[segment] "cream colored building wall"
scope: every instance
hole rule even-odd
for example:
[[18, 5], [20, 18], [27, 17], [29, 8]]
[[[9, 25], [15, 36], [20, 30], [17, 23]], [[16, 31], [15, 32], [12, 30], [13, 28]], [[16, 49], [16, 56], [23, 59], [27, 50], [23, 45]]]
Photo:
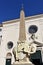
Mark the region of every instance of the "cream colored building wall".
[[[41, 19], [40, 20], [40, 24], [39, 22], [40, 26], [40, 28], [41, 32], [40, 30], [41, 34], [42, 41], [43, 43], [43, 18]], [[41, 54], [42, 56], [42, 63], [43, 61], [43, 46], [42, 48]]]
[[[13, 53], [12, 52], [12, 50], [13, 48], [9, 50], [7, 47], [7, 43], [10, 41], [14, 42], [13, 43], [13, 47], [15, 47], [17, 43], [19, 35], [19, 22], [17, 23], [10, 24], [6, 25], [3, 25], [2, 32], [2, 41], [1, 46], [1, 50], [0, 54], [1, 52], [0, 57], [1, 57], [0, 60], [2, 64], [1, 65], [5, 65], [5, 63], [4, 61], [6, 60], [6, 54], [9, 52]], [[4, 64], [3, 64], [3, 63], [4, 63]]]
[[35, 34], [38, 39], [35, 39], [42, 42], [41, 34], [40, 29], [41, 31], [40, 26], [39, 22], [40, 23], [39, 19], [35, 19], [37, 20], [29, 20], [31, 21], [27, 20], [25, 24], [26, 24], [26, 32], [27, 40], [30, 41], [32, 40], [29, 39], [31, 35], [28, 31], [29, 27], [32, 25], [36, 25], [38, 28], [38, 30]]
[[[7, 47], [7, 43], [10, 41], [12, 41], [14, 45], [12, 46], [15, 47], [19, 38], [19, 31], [20, 25], [19, 27], [20, 21], [18, 21], [18, 22], [6, 24], [3, 24], [2, 31], [2, 41], [0, 47], [1, 48], [0, 51], [0, 65], [5, 65], [6, 58], [6, 54], [9, 52], [13, 53], [12, 52], [13, 48], [9, 50]], [[43, 42], [43, 17], [35, 19], [32, 19], [28, 20], [30, 19], [25, 20], [25, 24], [26, 32], [26, 39], [30, 42], [32, 41], [30, 40], [29, 39], [29, 38], [31, 35], [28, 31], [29, 26], [32, 25], [36, 25], [38, 28], [38, 30], [36, 34], [35, 35], [39, 38], [35, 40], [37, 40], [41, 42]], [[13, 61], [11, 62], [15, 61], [14, 60], [12, 56]], [[13, 56], [13, 54], [11, 55]], [[43, 59], [43, 58], [42, 57], [42, 59]]]
[[[39, 18], [32, 20], [27, 20], [25, 24], [26, 24], [26, 36], [28, 41], [31, 42], [33, 40], [29, 39], [31, 35], [28, 31], [28, 29], [30, 26], [31, 25], [36, 25], [38, 28], [38, 30], [35, 35], [36, 35], [37, 39], [36, 40], [43, 43], [43, 17], [40, 18]], [[39, 48], [41, 51], [42, 59], [42, 63], [43, 61], [43, 49]]]

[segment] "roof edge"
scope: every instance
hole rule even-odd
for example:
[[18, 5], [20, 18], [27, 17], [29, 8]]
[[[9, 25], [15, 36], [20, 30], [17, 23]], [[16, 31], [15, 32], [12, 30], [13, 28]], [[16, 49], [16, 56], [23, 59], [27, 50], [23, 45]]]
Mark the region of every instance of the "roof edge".
[[[40, 15], [37, 15], [25, 17], [25, 20], [28, 20], [29, 18], [29, 20], [38, 18], [43, 17], [43, 14], [38, 14]], [[20, 21], [20, 18], [12, 20], [2, 22], [2, 24], [7, 24], [14, 23]]]

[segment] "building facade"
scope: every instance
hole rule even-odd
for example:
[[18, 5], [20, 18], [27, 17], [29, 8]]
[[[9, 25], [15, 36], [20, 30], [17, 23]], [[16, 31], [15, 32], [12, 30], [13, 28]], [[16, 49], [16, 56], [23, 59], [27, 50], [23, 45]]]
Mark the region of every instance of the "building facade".
[[[2, 24], [0, 24], [0, 65], [6, 65], [6, 58], [7, 58], [7, 54], [10, 53], [12, 54], [12, 63], [14, 62], [14, 56], [12, 52], [14, 47], [17, 45], [17, 42], [19, 40], [19, 33], [20, 33], [20, 21], [21, 21], [21, 19], [11, 20], [10, 21], [5, 21], [5, 22], [3, 22]], [[30, 17], [25, 17], [25, 32], [26, 32], [26, 39], [30, 43], [33, 40], [31, 39], [31, 33], [34, 33], [35, 32], [35, 40], [37, 40], [38, 42], [43, 43], [43, 14], [40, 14], [40, 15], [30, 16]], [[43, 47], [38, 47], [37, 50], [41, 50], [42, 62], [43, 62]], [[21, 15], [20, 18], [23, 18], [21, 16], [23, 16]], [[23, 26], [21, 26], [21, 28], [23, 28]], [[10, 43], [12, 44], [10, 45]], [[31, 27], [33, 27], [31, 28]], [[34, 28], [32, 29], [32, 28]], [[22, 31], [24, 31], [22, 30]]]

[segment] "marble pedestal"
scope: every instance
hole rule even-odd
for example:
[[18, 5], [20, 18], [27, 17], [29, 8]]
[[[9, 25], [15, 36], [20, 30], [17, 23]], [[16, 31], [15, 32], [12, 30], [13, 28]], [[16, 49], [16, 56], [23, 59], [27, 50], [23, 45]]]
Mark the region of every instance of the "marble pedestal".
[[12, 64], [14, 65], [35, 65], [31, 62], [16, 62], [14, 63]]

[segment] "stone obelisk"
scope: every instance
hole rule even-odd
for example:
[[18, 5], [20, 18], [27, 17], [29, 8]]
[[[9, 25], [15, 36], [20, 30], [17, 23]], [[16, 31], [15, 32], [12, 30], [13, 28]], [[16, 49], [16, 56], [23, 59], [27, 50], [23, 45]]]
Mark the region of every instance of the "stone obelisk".
[[20, 24], [19, 35], [19, 41], [24, 42], [26, 40], [26, 36], [25, 27], [25, 14], [23, 8], [20, 13]]

